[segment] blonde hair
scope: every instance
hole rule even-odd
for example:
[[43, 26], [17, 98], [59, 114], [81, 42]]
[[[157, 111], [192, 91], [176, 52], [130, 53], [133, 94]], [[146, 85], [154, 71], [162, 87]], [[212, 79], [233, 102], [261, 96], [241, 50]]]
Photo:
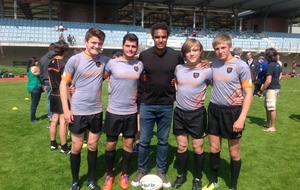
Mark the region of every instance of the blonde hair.
[[203, 47], [201, 43], [199, 43], [201, 42], [195, 39], [187, 39], [182, 46], [181, 51], [182, 57], [185, 58], [186, 58], [185, 55], [186, 53], [190, 52], [192, 47], [196, 44], [198, 44], [198, 45], [200, 49], [198, 50], [202, 53], [201, 54], [200, 56], [201, 56], [203, 51]]
[[213, 39], [212, 44], [213, 48], [219, 44], [224, 42], [227, 43], [228, 46], [231, 47], [232, 47], [232, 40], [230, 36], [226, 34], [220, 34], [218, 35]]

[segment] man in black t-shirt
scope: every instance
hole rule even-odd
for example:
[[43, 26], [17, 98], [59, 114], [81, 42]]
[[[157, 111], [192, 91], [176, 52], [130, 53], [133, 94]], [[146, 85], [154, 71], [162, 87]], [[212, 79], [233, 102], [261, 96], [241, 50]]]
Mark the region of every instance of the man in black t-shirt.
[[148, 49], [140, 54], [139, 59], [144, 63], [144, 71], [146, 76], [146, 80], [142, 87], [142, 96], [140, 100], [140, 137], [138, 157], [138, 172], [132, 183], [133, 186], [138, 186], [140, 180], [145, 174], [147, 170], [147, 162], [150, 152], [150, 145], [153, 134], [154, 126], [155, 122], [157, 125], [157, 136], [158, 140], [157, 147], [156, 164], [157, 174], [162, 178], [164, 188], [172, 186], [165, 174], [167, 166], [168, 138], [171, 125], [173, 109], [173, 103], [175, 99], [175, 92], [174, 88], [171, 84], [171, 82], [174, 77], [174, 72], [175, 68], [178, 64], [183, 63], [183, 60], [179, 53], [172, 49], [166, 46], [170, 30], [166, 23], [155, 23], [151, 29], [151, 34], [154, 41], [154, 47]]

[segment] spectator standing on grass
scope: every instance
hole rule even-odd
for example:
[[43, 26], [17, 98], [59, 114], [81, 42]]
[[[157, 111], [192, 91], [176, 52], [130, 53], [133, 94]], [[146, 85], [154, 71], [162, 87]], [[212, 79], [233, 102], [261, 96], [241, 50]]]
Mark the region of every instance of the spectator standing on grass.
[[[264, 85], [266, 77], [266, 70], [268, 65], [268, 61], [265, 59], [266, 58], [262, 56], [262, 61], [260, 65], [260, 72], [258, 77], [261, 79], [261, 85], [259, 89], [257, 90], [260, 91], [261, 87]], [[258, 93], [259, 97], [261, 98], [263, 97], [263, 93]]]
[[191, 141], [194, 152], [194, 173], [193, 171], [194, 177], [192, 183], [192, 190], [201, 190], [202, 186], [202, 172], [204, 165], [205, 157], [203, 149], [203, 146], [207, 123], [206, 114], [206, 110], [204, 106], [204, 102], [206, 95], [206, 88], [211, 83], [212, 77], [212, 72], [211, 68], [203, 69], [199, 66], [202, 64], [200, 60], [203, 49], [202, 43], [195, 39], [187, 39], [180, 50], [185, 61], [185, 63], [178, 65], [175, 70], [175, 86], [177, 91], [176, 94], [176, 106], [173, 117], [173, 133], [176, 137], [177, 145], [178, 145], [177, 149], [178, 175], [176, 180], [172, 183], [172, 187], [176, 189], [182, 186], [182, 184], [186, 182], [187, 178], [187, 167], [189, 162], [188, 153], [189, 136], [191, 136]]
[[36, 112], [40, 99], [42, 91], [42, 82], [40, 76], [40, 70], [38, 64], [39, 63], [37, 58], [35, 57], [30, 57], [28, 61], [27, 68], [27, 72], [28, 80], [27, 89], [28, 91], [31, 95], [31, 99], [30, 118], [31, 122], [33, 122], [35, 123], [39, 121], [36, 116]]
[[296, 69], [297, 65], [295, 61], [296, 60], [293, 60], [292, 65], [292, 77], [295, 77], [296, 73]]
[[[247, 114], [250, 108], [253, 97], [251, 75], [248, 65], [243, 61], [232, 56], [230, 52], [232, 45], [232, 40], [229, 35], [221, 34], [214, 38], [212, 44], [216, 55], [218, 59], [212, 62], [211, 66], [213, 74], [213, 85], [211, 95], [210, 103], [208, 107], [208, 134], [210, 145], [210, 177], [209, 184], [201, 188], [204, 190], [211, 190], [219, 187], [218, 178], [220, 163], [221, 140], [224, 138], [228, 140], [228, 147], [231, 160], [230, 161], [230, 190], [236, 190], [241, 166], [240, 144], [245, 121]], [[243, 93], [244, 99], [242, 106], [241, 106], [235, 101], [235, 97], [240, 96]]]
[[277, 61], [279, 64], [282, 69], [282, 62], [280, 60], [280, 56], [281, 55], [277, 54]]
[[179, 53], [172, 49], [166, 46], [170, 30], [166, 23], [156, 23], [151, 28], [151, 34], [154, 41], [154, 47], [140, 53], [139, 58], [143, 63], [146, 78], [142, 94], [140, 108], [140, 134], [138, 158], [138, 173], [132, 181], [132, 186], [138, 186], [141, 178], [144, 176], [147, 170], [147, 163], [150, 153], [150, 143], [153, 136], [154, 124], [157, 123], [157, 135], [158, 141], [157, 145], [156, 166], [157, 173], [162, 179], [164, 187], [170, 187], [171, 183], [166, 176], [167, 163], [168, 141], [169, 133], [171, 125], [175, 90], [170, 81], [174, 78], [174, 71], [176, 66], [183, 61]]
[[65, 154], [69, 154], [70, 152], [67, 145], [67, 124], [64, 117], [63, 112], [62, 105], [60, 97], [60, 92], [59, 87], [61, 79], [61, 75], [63, 74], [64, 68], [66, 63], [65, 58], [68, 52], [69, 48], [68, 44], [62, 41], [59, 41], [54, 44], [54, 48], [55, 56], [50, 62], [48, 68], [49, 81], [51, 86], [50, 105], [50, 110], [52, 113], [52, 122], [51, 120], [49, 135], [50, 133], [50, 150], [54, 150], [58, 149], [58, 145], [56, 141], [56, 136], [57, 126], [59, 123], [59, 133], [61, 148], [61, 153]]
[[[257, 75], [258, 65], [256, 60], [254, 60], [251, 52], [248, 52], [246, 56], [247, 58], [246, 62], [248, 65], [250, 69], [252, 81], [252, 83], [255, 83], [256, 81]], [[255, 96], [255, 91], [254, 94]]]
[[[73, 182], [72, 183], [71, 190], [76, 190], [80, 188], [79, 179], [79, 172], [81, 160], [81, 151], [84, 140], [84, 132], [88, 129], [87, 142], [88, 149], [87, 154], [88, 171], [87, 176], [87, 188], [94, 190], [100, 190], [100, 188], [96, 182], [96, 168], [98, 149], [97, 151], [98, 142], [102, 128], [103, 117], [102, 108], [102, 86], [104, 69], [110, 58], [99, 54], [102, 48], [105, 38], [105, 33], [99, 29], [95, 28], [90, 28], [86, 33], [84, 42], [86, 47], [85, 51], [71, 57], [68, 61], [65, 67], [60, 86], [61, 99], [65, 118], [69, 125], [69, 129], [71, 133], [72, 144], [70, 156], [70, 163]], [[69, 85], [71, 81], [76, 90], [72, 96], [71, 107], [71, 111], [68, 103]]]
[[266, 79], [263, 86], [260, 88], [261, 92], [267, 91], [265, 93], [265, 99], [266, 119], [266, 123], [262, 125], [267, 128], [262, 131], [269, 132], [275, 132], [276, 130], [276, 103], [277, 97], [281, 87], [279, 80], [281, 79], [282, 73], [281, 67], [279, 63], [277, 61], [277, 53], [276, 49], [272, 48], [269, 48], [265, 50], [265, 56], [268, 62], [268, 65], [266, 71]]
[[264, 83], [265, 75], [265, 71], [267, 67], [267, 62], [265, 60], [264, 56], [259, 56], [258, 61], [258, 67], [256, 80], [255, 84], [254, 95], [257, 96], [263, 97], [262, 96], [264, 95], [262, 94], [258, 94], [263, 83]]
[[129, 174], [130, 164], [133, 152], [133, 144], [135, 135], [137, 131], [137, 106], [136, 102], [138, 85], [140, 76], [144, 68], [142, 62], [136, 59], [135, 56], [138, 49], [138, 38], [135, 34], [129, 33], [123, 37], [123, 43], [122, 47], [123, 51], [123, 56], [110, 60], [106, 66], [104, 75], [109, 76], [109, 86], [108, 91], [109, 97], [104, 126], [103, 131], [106, 135], [106, 146], [105, 153], [106, 167], [107, 175], [102, 190], [112, 190], [114, 180], [115, 176], [113, 171], [116, 154], [116, 150], [119, 134], [122, 133], [122, 141], [123, 145], [122, 154], [122, 162], [120, 180], [120, 189], [129, 189]]
[[54, 56], [55, 55], [54, 48], [54, 43], [52, 43], [49, 45], [48, 52], [39, 60], [40, 72], [41, 79], [45, 89], [43, 90], [46, 92], [47, 104], [47, 115], [50, 123], [52, 119], [52, 113], [50, 110], [50, 98], [51, 90], [48, 75], [48, 66], [50, 62], [50, 61]]

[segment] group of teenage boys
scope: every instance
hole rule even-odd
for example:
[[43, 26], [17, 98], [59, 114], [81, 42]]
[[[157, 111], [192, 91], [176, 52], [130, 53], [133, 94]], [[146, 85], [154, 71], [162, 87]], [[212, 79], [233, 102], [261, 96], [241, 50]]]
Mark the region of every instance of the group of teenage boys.
[[[192, 190], [213, 189], [218, 187], [218, 174], [220, 163], [221, 139], [224, 138], [228, 140], [228, 146], [231, 160], [230, 165], [231, 182], [230, 189], [236, 189], [241, 166], [240, 145], [244, 123], [252, 101], [252, 89], [251, 74], [249, 68], [245, 62], [232, 56], [230, 51], [232, 46], [231, 38], [226, 35], [219, 35], [213, 41], [213, 47], [218, 59], [212, 62], [209, 67], [206, 60], [200, 60], [204, 49], [197, 39], [188, 39], [183, 45], [180, 53], [167, 46], [167, 41], [171, 31], [166, 23], [156, 23], [151, 28], [151, 34], [154, 42], [154, 46], [140, 53], [138, 60], [136, 56], [139, 43], [136, 34], [129, 33], [124, 36], [122, 45], [123, 55], [115, 59], [111, 59], [99, 53], [104, 43], [106, 33], [96, 28], [91, 28], [87, 31], [84, 42], [86, 47], [84, 51], [72, 56], [65, 65], [59, 88], [61, 102], [64, 118], [69, 125], [72, 143], [70, 155], [70, 162], [72, 177], [71, 190], [76, 190], [80, 189], [79, 173], [81, 161], [81, 151], [84, 140], [84, 134], [87, 129], [87, 161], [88, 165], [87, 180], [87, 187], [94, 190], [101, 189], [97, 184], [96, 177], [98, 146], [101, 131], [105, 131], [106, 137], [105, 158], [107, 176], [101, 190], [112, 190], [115, 177], [113, 171], [119, 134], [122, 133], [122, 159], [120, 181], [120, 189], [126, 189], [130, 188], [129, 175], [130, 164], [133, 152], [133, 145], [138, 127], [138, 114], [139, 112], [140, 133], [138, 157], [138, 172], [131, 182], [131, 186], [138, 186], [141, 178], [147, 173], [147, 163], [151, 150], [150, 145], [154, 132], [154, 125], [157, 125], [157, 138], [156, 165], [157, 175], [163, 180], [163, 187], [180, 188], [187, 179], [188, 148], [188, 140], [190, 135], [194, 151], [194, 163], [195, 167]], [[178, 176], [172, 185], [166, 175], [169, 131], [170, 133], [173, 116], [173, 130], [178, 146], [177, 152], [178, 170]], [[201, 179], [204, 162], [203, 142], [207, 132], [210, 145], [210, 167], [211, 177], [208, 185], [202, 187]], [[103, 127], [102, 88], [102, 81], [109, 77], [109, 87], [108, 91], [109, 99]], [[206, 110], [203, 105], [206, 94], [206, 88], [209, 84], [213, 85], [208, 112], [208, 120], [206, 116]], [[71, 101], [69, 90], [71, 84], [74, 88]], [[139, 92], [141, 92], [138, 109], [136, 101]], [[176, 104], [175, 111], [173, 105], [175, 100]]]

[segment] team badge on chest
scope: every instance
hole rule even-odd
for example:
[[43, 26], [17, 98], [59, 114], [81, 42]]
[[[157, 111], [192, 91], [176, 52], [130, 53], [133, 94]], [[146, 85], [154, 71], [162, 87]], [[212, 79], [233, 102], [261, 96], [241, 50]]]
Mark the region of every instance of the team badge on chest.
[[98, 68], [100, 67], [101, 63], [102, 62], [98, 61], [95, 63]]
[[134, 66], [134, 69], [137, 73], [139, 70], [138, 66]]
[[227, 73], [230, 74], [233, 70], [233, 68], [232, 67], [228, 67], [227, 69]]
[[196, 78], [198, 78], [200, 74], [198, 73], [193, 73], [193, 77]]

